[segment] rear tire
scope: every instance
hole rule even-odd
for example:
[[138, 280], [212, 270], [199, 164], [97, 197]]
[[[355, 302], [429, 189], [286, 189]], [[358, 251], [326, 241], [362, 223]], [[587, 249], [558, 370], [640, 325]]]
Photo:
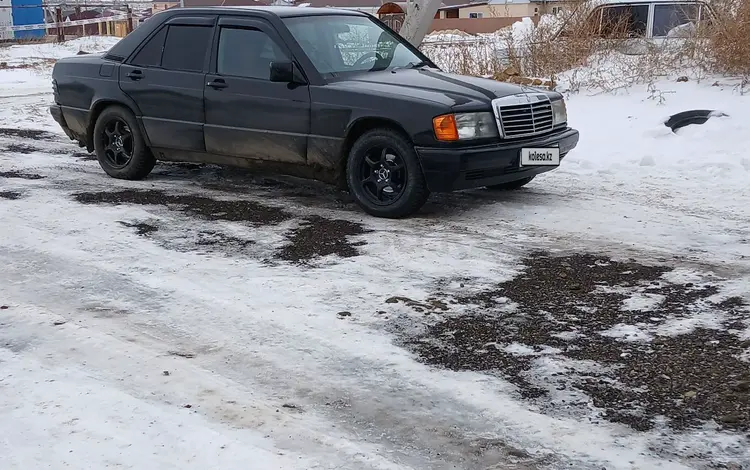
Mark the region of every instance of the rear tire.
[[94, 127], [93, 134], [94, 147], [100, 166], [110, 176], [117, 179], [138, 180], [145, 178], [154, 168], [156, 161], [146, 143], [137, 121], [132, 112], [122, 106], [112, 106], [103, 110], [99, 116]]
[[524, 186], [531, 182], [534, 178], [534, 176], [530, 176], [522, 179], [500, 184], [494, 185], [486, 186], [487, 189], [497, 191], [503, 191], [514, 190], [519, 189]]
[[346, 172], [347, 184], [350, 192], [360, 207], [370, 215], [385, 218], [403, 218], [415, 213], [422, 207], [429, 197], [429, 191], [417, 155], [411, 142], [397, 131], [385, 128], [378, 128], [367, 132], [357, 139], [349, 153]]

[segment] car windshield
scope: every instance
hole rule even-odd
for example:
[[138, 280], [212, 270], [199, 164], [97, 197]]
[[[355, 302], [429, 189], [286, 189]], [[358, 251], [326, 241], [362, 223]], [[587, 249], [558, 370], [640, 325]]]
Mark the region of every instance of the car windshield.
[[425, 65], [425, 57], [416, 54], [399, 38], [368, 17], [349, 15], [322, 15], [318, 16], [292, 17], [284, 19], [285, 24], [318, 71], [325, 76], [336, 76], [350, 72], [378, 71], [400, 67], [419, 67]]

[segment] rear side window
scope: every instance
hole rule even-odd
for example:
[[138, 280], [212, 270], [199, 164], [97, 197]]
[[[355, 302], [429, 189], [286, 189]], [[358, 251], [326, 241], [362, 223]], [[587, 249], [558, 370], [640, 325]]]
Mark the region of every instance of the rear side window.
[[198, 72], [203, 70], [206, 54], [209, 48], [212, 38], [213, 27], [209, 26], [177, 25], [171, 25], [168, 30], [162, 56], [161, 66], [166, 69]]
[[133, 65], [146, 67], [151, 66], [158, 67], [161, 63], [162, 53], [167, 33], [167, 28], [162, 28], [159, 32], [150, 39], [136, 55], [132, 61]]

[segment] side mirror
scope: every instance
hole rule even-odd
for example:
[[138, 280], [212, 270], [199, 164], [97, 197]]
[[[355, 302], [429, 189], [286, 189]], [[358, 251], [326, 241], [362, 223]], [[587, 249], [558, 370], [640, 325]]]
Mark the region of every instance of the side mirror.
[[279, 62], [275, 61], [270, 63], [270, 81], [275, 82], [305, 84], [306, 82], [295, 66], [294, 62]]

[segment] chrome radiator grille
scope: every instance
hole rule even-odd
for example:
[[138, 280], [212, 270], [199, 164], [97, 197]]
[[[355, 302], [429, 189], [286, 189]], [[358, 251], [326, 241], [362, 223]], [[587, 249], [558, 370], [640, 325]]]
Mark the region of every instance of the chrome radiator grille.
[[519, 94], [493, 100], [493, 108], [499, 127], [504, 138], [518, 138], [547, 133], [553, 129], [553, 111], [548, 97], [543, 94]]

